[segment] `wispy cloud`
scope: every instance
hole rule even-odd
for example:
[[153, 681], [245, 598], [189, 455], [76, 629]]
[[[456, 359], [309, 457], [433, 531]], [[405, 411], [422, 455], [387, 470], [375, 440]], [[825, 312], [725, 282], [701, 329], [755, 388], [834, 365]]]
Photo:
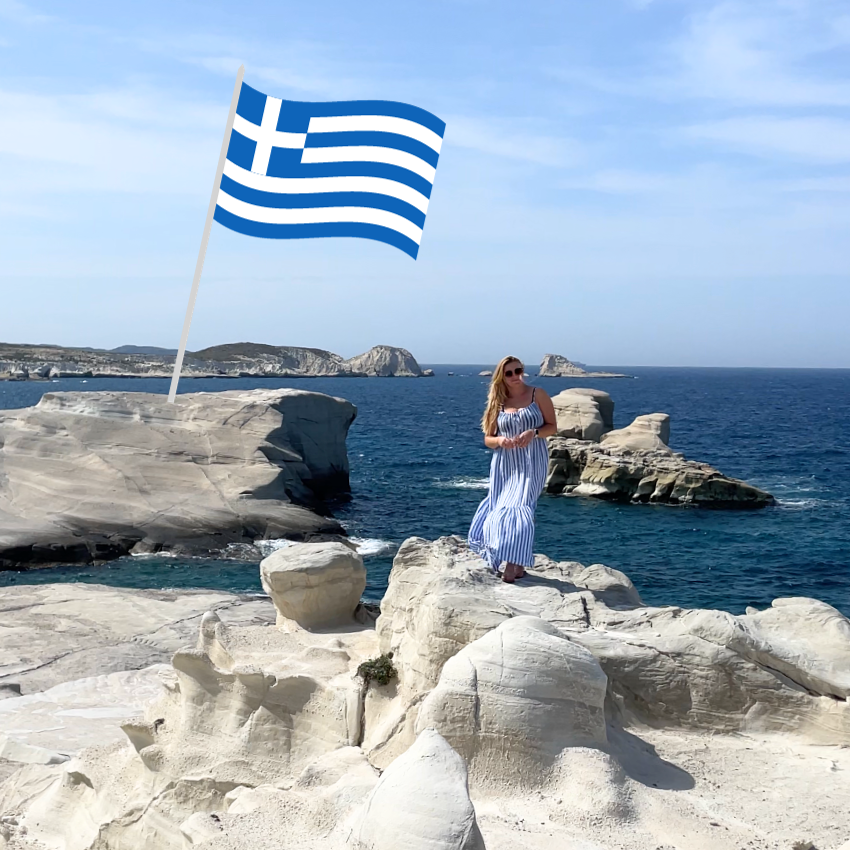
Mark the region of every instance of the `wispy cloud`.
[[0, 137], [0, 157], [4, 161], [0, 177], [7, 199], [16, 195], [31, 198], [33, 194], [78, 191], [130, 192], [176, 194], [197, 192], [215, 162], [224, 114], [220, 108], [191, 101], [184, 103], [153, 90], [141, 91], [113, 90], [62, 98], [0, 91], [0, 111], [4, 117], [4, 132]]
[[845, 106], [850, 104], [850, 84], [847, 77], [822, 60], [847, 43], [842, 33], [846, 19], [839, 16], [840, 7], [832, 2], [798, 3], [766, 2], [722, 2], [690, 17], [686, 31], [669, 46], [673, 72], [664, 87], [669, 90], [679, 88], [683, 95], [715, 99], [735, 104], [791, 106]]
[[817, 163], [850, 163], [850, 121], [836, 118], [790, 118], [771, 116], [758, 117], [733, 118], [691, 125], [682, 131], [687, 137], [719, 143], [731, 150], [756, 155], [777, 157]]
[[[300, 40], [275, 44], [274, 49], [262, 41], [250, 41], [237, 37], [229, 38], [197, 32], [189, 34], [173, 34], [155, 38], [118, 35], [117, 39], [131, 43], [145, 52], [164, 54], [173, 60], [205, 69], [215, 74], [232, 78], [241, 64], [246, 65], [246, 79], [254, 82], [263, 81], [275, 87], [274, 94], [288, 95], [295, 98], [316, 97], [323, 99], [341, 99], [373, 95], [375, 90], [374, 82], [367, 76], [352, 76], [350, 63], [346, 63], [325, 44]], [[374, 78], [379, 79], [386, 68], [375, 67]], [[287, 64], [279, 64], [279, 56], [287, 56]]]
[[57, 20], [54, 16], [47, 15], [36, 11], [29, 6], [17, 0], [0, 0], [0, 19], [3, 19], [22, 24], [39, 24]]
[[573, 165], [584, 157], [581, 145], [572, 139], [541, 133], [528, 133], [525, 129], [530, 122], [522, 120], [514, 122], [451, 115], [447, 117], [446, 144], [475, 150], [485, 154], [559, 168]]

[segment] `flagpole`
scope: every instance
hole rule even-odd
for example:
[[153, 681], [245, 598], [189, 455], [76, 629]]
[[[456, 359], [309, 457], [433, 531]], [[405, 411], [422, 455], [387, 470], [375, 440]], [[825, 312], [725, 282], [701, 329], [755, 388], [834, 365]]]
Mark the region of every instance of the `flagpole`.
[[219, 160], [195, 271], [180, 343], [170, 387], [168, 402], [174, 403], [178, 383], [183, 361], [192, 316], [207, 248], [227, 152], [232, 130], [244, 72], [244, 64], [239, 67], [238, 71]]

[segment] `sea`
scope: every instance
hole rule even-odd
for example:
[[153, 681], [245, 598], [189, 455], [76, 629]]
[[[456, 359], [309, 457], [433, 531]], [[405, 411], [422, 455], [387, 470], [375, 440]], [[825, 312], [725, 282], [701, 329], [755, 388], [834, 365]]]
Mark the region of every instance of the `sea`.
[[[529, 377], [528, 381], [554, 395], [567, 387], [586, 386], [607, 390], [615, 402], [615, 427], [625, 427], [636, 415], [663, 411], [671, 415], [671, 447], [774, 494], [777, 505], [758, 510], [723, 510], [695, 507], [617, 504], [582, 497], [541, 495], [537, 508], [535, 551], [554, 559], [604, 564], [627, 573], [647, 604], [713, 608], [742, 614], [747, 606], [766, 607], [777, 597], [811, 597], [825, 601], [850, 617], [850, 370], [719, 368], [640, 368], [607, 365], [606, 370], [628, 373], [630, 378], [591, 379]], [[478, 503], [486, 496], [490, 458], [478, 427], [490, 380], [477, 374], [491, 366], [431, 364], [434, 378], [180, 379], [179, 392], [288, 387], [320, 392], [350, 400], [358, 410], [347, 440], [351, 476], [351, 498], [336, 500], [330, 508], [364, 556], [368, 577], [365, 598], [379, 602], [386, 589], [393, 558], [401, 543], [412, 535], [432, 540], [449, 533], [465, 536]], [[261, 595], [258, 561], [235, 558], [205, 559], [153, 555], [122, 558], [99, 566], [66, 566], [0, 573], [0, 586], [56, 582], [89, 582], [133, 588], [206, 588]], [[118, 390], [168, 394], [169, 379], [66, 379], [43, 382], [0, 382], [0, 408], [11, 409], [35, 405], [44, 392]], [[264, 552], [286, 545], [286, 541], [266, 541]]]

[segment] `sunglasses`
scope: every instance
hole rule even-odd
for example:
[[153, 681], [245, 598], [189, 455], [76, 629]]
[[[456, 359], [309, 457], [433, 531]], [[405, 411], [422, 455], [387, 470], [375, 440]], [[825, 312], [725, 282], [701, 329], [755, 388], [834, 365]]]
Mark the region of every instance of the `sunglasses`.
[[524, 367], [518, 367], [513, 370], [505, 370], [503, 374], [507, 377], [512, 377], [514, 374], [518, 376], [523, 375]]

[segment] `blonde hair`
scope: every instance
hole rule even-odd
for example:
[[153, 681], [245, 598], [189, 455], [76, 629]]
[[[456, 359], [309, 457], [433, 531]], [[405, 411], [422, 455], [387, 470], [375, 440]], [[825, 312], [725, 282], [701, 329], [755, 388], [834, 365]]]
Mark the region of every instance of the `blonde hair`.
[[495, 436], [497, 429], [498, 415], [508, 396], [508, 392], [504, 374], [507, 364], [514, 362], [522, 364], [520, 358], [509, 356], [502, 359], [496, 367], [491, 378], [487, 403], [481, 422], [482, 429], [487, 436]]

